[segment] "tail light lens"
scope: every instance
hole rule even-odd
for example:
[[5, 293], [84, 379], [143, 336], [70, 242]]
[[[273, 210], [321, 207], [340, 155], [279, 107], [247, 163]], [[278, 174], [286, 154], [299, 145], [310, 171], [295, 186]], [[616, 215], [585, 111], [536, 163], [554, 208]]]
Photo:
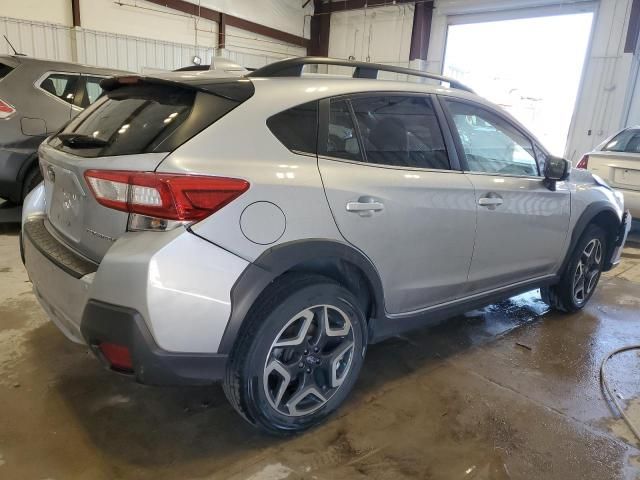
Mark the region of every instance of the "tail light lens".
[[127, 347], [109, 342], [103, 342], [98, 345], [100, 350], [109, 363], [112, 368], [122, 371], [133, 371], [133, 364], [130, 351]]
[[588, 155], [584, 155], [581, 159], [576, 166], [576, 168], [581, 169], [587, 169], [588, 167], [588, 163], [589, 157]]
[[249, 183], [242, 179], [202, 176], [166, 174], [148, 172], [114, 171], [88, 170], [85, 174], [85, 178], [97, 201], [106, 207], [122, 211], [166, 220], [195, 222], [205, 218], [234, 200], [249, 188]]
[[0, 119], [4, 119], [10, 117], [16, 111], [14, 107], [11, 105], [0, 99]]

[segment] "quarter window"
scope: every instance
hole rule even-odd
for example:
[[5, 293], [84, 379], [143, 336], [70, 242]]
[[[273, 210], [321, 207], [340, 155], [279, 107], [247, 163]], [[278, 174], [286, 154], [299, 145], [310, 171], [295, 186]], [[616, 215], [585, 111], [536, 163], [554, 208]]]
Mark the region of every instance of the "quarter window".
[[501, 117], [482, 108], [465, 103], [453, 101], [447, 101], [456, 128], [465, 154], [469, 171], [498, 174], [511, 175], [538, 176], [539, 172], [531, 142], [512, 125]]
[[40, 84], [39, 87], [43, 90], [55, 96], [68, 103], [73, 103], [77, 87], [79, 77], [78, 75], [58, 73], [48, 75]]
[[640, 153], [640, 129], [629, 129], [621, 132], [605, 145], [603, 151], [621, 152], [636, 153]]
[[316, 154], [317, 139], [318, 109], [317, 102], [313, 101], [287, 110], [270, 117], [267, 121], [267, 126], [276, 137], [283, 144], [284, 144], [290, 151]]
[[409, 167], [435, 169], [450, 169], [442, 132], [430, 99], [423, 96], [380, 95], [373, 97], [357, 97], [351, 100], [366, 154], [366, 162], [399, 167]]

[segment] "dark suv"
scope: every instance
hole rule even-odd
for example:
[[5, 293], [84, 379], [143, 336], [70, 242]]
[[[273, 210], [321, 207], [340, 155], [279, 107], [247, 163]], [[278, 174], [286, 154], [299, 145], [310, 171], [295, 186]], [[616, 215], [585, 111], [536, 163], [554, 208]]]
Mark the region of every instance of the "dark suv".
[[99, 83], [103, 79], [123, 72], [71, 63], [43, 60], [20, 56], [0, 56], [0, 197], [16, 203], [21, 203], [26, 194], [42, 180], [37, 161], [37, 148], [44, 138], [54, 132], [98, 98], [102, 93]]

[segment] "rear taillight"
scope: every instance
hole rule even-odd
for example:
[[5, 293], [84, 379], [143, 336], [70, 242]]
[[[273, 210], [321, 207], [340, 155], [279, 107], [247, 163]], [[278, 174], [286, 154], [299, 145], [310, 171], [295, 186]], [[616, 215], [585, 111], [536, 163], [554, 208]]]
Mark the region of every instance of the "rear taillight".
[[0, 100], [0, 119], [4, 119], [10, 117], [16, 111], [15, 108], [11, 105], [2, 100]]
[[576, 166], [576, 168], [581, 169], [586, 169], [588, 168], [588, 164], [589, 156], [585, 154], [581, 159]]
[[245, 180], [230, 178], [144, 172], [87, 170], [85, 174], [85, 178], [98, 202], [106, 207], [130, 213], [143, 215], [160, 219], [191, 222], [201, 220], [230, 203], [249, 188], [249, 183]]

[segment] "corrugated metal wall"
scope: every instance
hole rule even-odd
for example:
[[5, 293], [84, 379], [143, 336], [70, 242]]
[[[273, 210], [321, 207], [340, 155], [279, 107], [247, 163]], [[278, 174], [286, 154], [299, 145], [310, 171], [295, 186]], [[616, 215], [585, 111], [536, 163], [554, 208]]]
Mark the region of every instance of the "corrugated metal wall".
[[[201, 57], [204, 64], [209, 64], [215, 52], [214, 48], [190, 45], [97, 31], [79, 28], [75, 29], [61, 25], [44, 23], [5, 17], [0, 17], [0, 54], [13, 53], [1, 35], [6, 35], [18, 51], [33, 57], [66, 61], [73, 61], [93, 65], [137, 72], [159, 69], [171, 70], [192, 64], [191, 60], [195, 54]], [[261, 39], [246, 32], [247, 39], [230, 39], [224, 52], [225, 56], [247, 67], [256, 68], [288, 56], [303, 55], [307, 52], [304, 48], [284, 45]]]
[[[196, 53], [205, 63], [209, 63], [214, 52], [213, 48], [197, 47], [188, 45], [83, 29], [73, 29], [62, 25], [41, 23], [4, 17], [0, 17], [0, 35], [5, 34], [18, 51], [33, 57], [66, 61], [75, 61], [87, 64], [138, 72], [148, 69], [163, 69], [170, 70], [191, 64], [191, 60]], [[2, 39], [0, 46], [0, 53], [12, 53], [6, 42]], [[77, 45], [77, 52], [73, 49], [74, 40]]]

